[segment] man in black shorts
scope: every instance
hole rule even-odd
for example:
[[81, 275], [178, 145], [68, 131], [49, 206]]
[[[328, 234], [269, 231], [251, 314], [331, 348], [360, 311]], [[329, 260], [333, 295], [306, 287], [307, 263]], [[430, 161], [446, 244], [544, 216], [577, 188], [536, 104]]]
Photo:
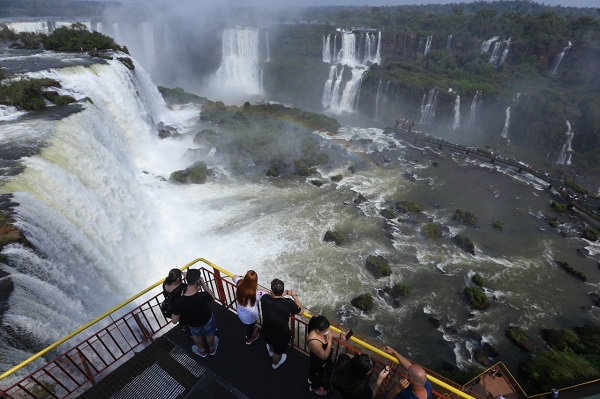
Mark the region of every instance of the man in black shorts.
[[[292, 290], [288, 291], [284, 291], [284, 283], [278, 279], [274, 279], [271, 283], [271, 293], [263, 295], [261, 299], [263, 319], [262, 328], [262, 335], [266, 343], [268, 353], [273, 358], [272, 368], [276, 369], [286, 361], [287, 357], [285, 351], [291, 339], [291, 334], [289, 324], [289, 316], [303, 313], [302, 306], [298, 299], [296, 292]], [[284, 296], [291, 296], [291, 298], [284, 298]]]

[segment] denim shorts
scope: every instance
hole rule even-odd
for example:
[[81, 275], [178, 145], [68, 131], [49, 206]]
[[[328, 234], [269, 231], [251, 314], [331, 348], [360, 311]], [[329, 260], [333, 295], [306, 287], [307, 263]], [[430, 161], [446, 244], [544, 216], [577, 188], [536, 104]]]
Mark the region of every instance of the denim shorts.
[[210, 318], [207, 323], [201, 326], [195, 327], [189, 326], [190, 331], [192, 336], [206, 336], [211, 335], [215, 333], [217, 329], [216, 321], [215, 320], [214, 313], [212, 313]]

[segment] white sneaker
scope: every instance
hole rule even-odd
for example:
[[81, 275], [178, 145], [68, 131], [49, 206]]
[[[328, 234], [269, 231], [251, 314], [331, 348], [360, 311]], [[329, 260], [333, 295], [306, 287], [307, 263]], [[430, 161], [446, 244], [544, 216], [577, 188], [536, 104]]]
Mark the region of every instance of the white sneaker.
[[272, 357], [274, 353], [273, 350], [272, 352], [268, 344], [266, 346], [269, 356]]
[[275, 369], [276, 369], [280, 366], [286, 361], [287, 357], [287, 355], [285, 354], [283, 354], [280, 360], [277, 364], [272, 364], [272, 368]]

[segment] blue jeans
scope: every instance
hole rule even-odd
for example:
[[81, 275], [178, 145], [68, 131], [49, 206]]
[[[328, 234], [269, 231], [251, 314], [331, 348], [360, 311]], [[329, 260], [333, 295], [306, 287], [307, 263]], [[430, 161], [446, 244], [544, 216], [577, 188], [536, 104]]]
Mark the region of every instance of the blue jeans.
[[215, 333], [217, 329], [216, 321], [215, 320], [214, 313], [212, 313], [210, 318], [207, 323], [201, 326], [195, 327], [189, 326], [190, 331], [192, 336], [206, 336], [211, 335]]

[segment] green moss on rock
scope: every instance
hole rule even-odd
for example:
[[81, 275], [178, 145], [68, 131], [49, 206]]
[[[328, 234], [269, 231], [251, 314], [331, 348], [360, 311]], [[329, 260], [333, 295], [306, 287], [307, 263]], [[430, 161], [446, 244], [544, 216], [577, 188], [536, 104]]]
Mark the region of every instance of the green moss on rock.
[[169, 178], [169, 181], [179, 183], [190, 184], [204, 184], [209, 174], [211, 173], [204, 161], [198, 161], [193, 164], [189, 167], [184, 170], [180, 170], [172, 173]]
[[437, 239], [441, 237], [442, 237], [442, 229], [440, 225], [436, 223], [431, 223], [424, 225], [422, 228], [422, 233], [427, 237], [431, 239]]
[[538, 344], [534, 340], [530, 338], [524, 330], [519, 327], [513, 326], [506, 329], [506, 336], [518, 346], [524, 350], [530, 352], [534, 352], [538, 349]]
[[389, 261], [382, 256], [378, 255], [369, 255], [366, 260], [366, 266], [369, 271], [373, 274], [375, 278], [379, 278], [384, 277], [391, 275], [392, 271], [390, 266]]
[[328, 230], [325, 234], [323, 240], [326, 242], [333, 242], [337, 245], [341, 245], [343, 243], [343, 239], [340, 233], [334, 231]]
[[466, 252], [471, 253], [469, 254], [475, 255], [475, 248], [474, 244], [471, 240], [471, 239], [461, 234], [458, 234], [453, 237], [453, 242], [462, 249]]
[[477, 222], [477, 219], [474, 214], [469, 211], [465, 211], [464, 209], [456, 209], [452, 217], [455, 220], [463, 223], [464, 224], [468, 226], [476, 226]]
[[353, 306], [365, 312], [367, 312], [373, 309], [374, 305], [374, 300], [371, 294], [369, 293], [364, 293], [353, 299], [351, 301], [352, 306]]
[[475, 309], [482, 310], [488, 309], [491, 303], [489, 297], [485, 294], [481, 288], [477, 287], [467, 287], [464, 289], [464, 293], [470, 306]]
[[404, 213], [408, 213], [410, 212], [415, 213], [419, 213], [423, 210], [422, 209], [421, 205], [415, 202], [411, 201], [400, 201], [395, 203], [395, 209], [399, 212]]

